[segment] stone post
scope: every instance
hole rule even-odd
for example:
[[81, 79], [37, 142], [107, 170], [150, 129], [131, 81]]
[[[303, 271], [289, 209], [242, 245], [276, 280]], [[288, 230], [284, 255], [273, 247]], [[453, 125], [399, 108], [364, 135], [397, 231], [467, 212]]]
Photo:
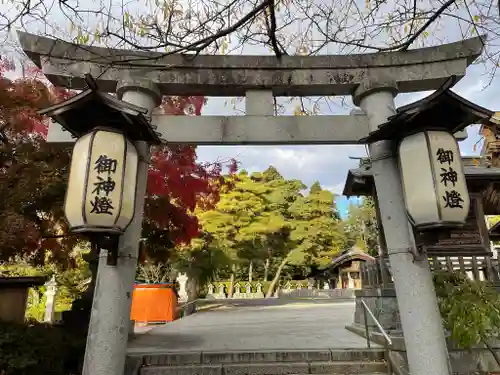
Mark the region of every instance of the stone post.
[[256, 291], [255, 298], [264, 298], [263, 290], [262, 289], [263, 286], [260, 282], [256, 284]]
[[[450, 369], [443, 327], [427, 258], [415, 259], [411, 252], [415, 250], [414, 240], [407, 217], [402, 188], [400, 173], [397, 162], [397, 155], [392, 154], [393, 144], [389, 141], [380, 141], [369, 145], [372, 168], [388, 253], [391, 265], [406, 347], [410, 373], [414, 375], [450, 375]], [[374, 131], [390, 117], [395, 114], [394, 96], [397, 92], [397, 85], [390, 83], [376, 83], [372, 81], [359, 86], [354, 95], [354, 103], [360, 106], [368, 117], [371, 130]]]
[[54, 321], [55, 301], [55, 297], [57, 293], [57, 284], [53, 275], [49, 281], [45, 283], [46, 290], [44, 294], [45, 294], [46, 300], [44, 316], [44, 322], [51, 323], [55, 322]]
[[[134, 217], [126, 231], [120, 238], [118, 252], [117, 266], [110, 266], [106, 264], [107, 251], [100, 251], [98, 272], [93, 302], [84, 362], [83, 375], [122, 375], [124, 371], [128, 334], [130, 327], [130, 315], [131, 301], [136, 270], [142, 227], [144, 204], [149, 164], [149, 146], [146, 142], [140, 141], [135, 143], [139, 156], [135, 209]], [[119, 83], [117, 89], [117, 97], [124, 101], [146, 108], [150, 117], [154, 108], [161, 103], [161, 95], [156, 86], [148, 80], [138, 79], [132, 79], [125, 82]]]
[[186, 274], [184, 273], [180, 273], [177, 277], [176, 279], [179, 285], [179, 289], [178, 294], [179, 298], [179, 302], [187, 302], [188, 300], [187, 286], [188, 278]]
[[314, 288], [315, 280], [314, 278], [308, 278], [308, 289], [311, 290]]
[[239, 283], [237, 282], [234, 286], [234, 291], [232, 298], [237, 299], [238, 299], [242, 298], [241, 289], [241, 287]]
[[226, 299], [225, 288], [224, 284], [220, 284], [217, 288], [217, 294], [215, 296], [216, 299]]

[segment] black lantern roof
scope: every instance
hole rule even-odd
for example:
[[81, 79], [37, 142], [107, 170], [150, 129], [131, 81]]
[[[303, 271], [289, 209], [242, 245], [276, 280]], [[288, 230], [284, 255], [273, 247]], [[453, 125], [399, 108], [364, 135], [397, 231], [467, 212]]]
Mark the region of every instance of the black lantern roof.
[[147, 109], [120, 100], [109, 94], [99, 91], [95, 82], [90, 75], [86, 75], [85, 78], [88, 88], [71, 98], [63, 102], [39, 111], [39, 115], [45, 115], [51, 118], [74, 136], [78, 138], [89, 132], [94, 128], [99, 126], [112, 128], [123, 132], [130, 141], [145, 141], [151, 144], [157, 144], [161, 143], [160, 134], [154, 131], [155, 127], [150, 123], [146, 116]]
[[370, 143], [382, 140], [399, 140], [409, 135], [428, 130], [436, 130], [447, 131], [451, 133], [455, 133], [472, 124], [483, 123], [488, 122], [493, 115], [494, 112], [477, 105], [454, 93], [450, 89], [457, 81], [456, 77], [451, 77], [447, 81], [441, 88], [425, 98], [405, 106], [398, 108], [395, 115], [389, 117], [389, 121], [379, 126], [377, 130], [372, 132], [366, 137], [360, 140], [360, 143]]

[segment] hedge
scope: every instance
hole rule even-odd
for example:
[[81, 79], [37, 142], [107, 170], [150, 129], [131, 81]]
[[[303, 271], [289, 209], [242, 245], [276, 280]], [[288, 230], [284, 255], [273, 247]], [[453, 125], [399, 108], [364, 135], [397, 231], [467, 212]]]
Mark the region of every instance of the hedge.
[[35, 374], [46, 375], [76, 375], [80, 373], [85, 349], [85, 337], [77, 335], [74, 331], [70, 332], [62, 327], [38, 323], [19, 324], [0, 322], [0, 375], [31, 375]]

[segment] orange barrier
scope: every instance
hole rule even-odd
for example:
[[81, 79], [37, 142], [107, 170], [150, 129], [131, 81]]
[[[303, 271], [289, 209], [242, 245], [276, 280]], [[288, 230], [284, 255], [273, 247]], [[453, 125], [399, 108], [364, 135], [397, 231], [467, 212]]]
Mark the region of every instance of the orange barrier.
[[145, 323], [154, 322], [169, 322], [176, 319], [177, 307], [177, 297], [174, 291], [175, 285], [174, 283], [165, 283], [163, 284], [136, 284], [134, 290], [132, 298], [131, 319], [137, 322]]

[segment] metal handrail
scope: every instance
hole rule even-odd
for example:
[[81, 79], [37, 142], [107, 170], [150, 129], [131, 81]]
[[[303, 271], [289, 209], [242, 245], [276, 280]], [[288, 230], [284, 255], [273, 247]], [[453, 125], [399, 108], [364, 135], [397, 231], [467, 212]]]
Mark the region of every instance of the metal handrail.
[[373, 313], [367, 305], [365, 301], [361, 298], [360, 300], [364, 309], [365, 314], [364, 315], [365, 325], [365, 329], [367, 337], [367, 344], [369, 349], [370, 347], [370, 342], [368, 328], [368, 320], [366, 315], [366, 311], [368, 313], [376, 325], [380, 332], [383, 336], [385, 340], [388, 345], [392, 346], [392, 341], [388, 334], [387, 333]]
[[388, 334], [382, 326], [378, 319], [377, 319], [364, 300], [361, 297], [360, 301], [363, 307], [364, 317], [365, 331], [367, 343], [367, 347], [371, 349], [370, 337], [368, 325], [368, 318], [367, 313], [371, 317], [380, 332], [384, 338], [385, 344], [386, 357], [388, 373], [390, 375], [392, 375], [392, 363], [390, 353], [392, 345], [392, 341]]

